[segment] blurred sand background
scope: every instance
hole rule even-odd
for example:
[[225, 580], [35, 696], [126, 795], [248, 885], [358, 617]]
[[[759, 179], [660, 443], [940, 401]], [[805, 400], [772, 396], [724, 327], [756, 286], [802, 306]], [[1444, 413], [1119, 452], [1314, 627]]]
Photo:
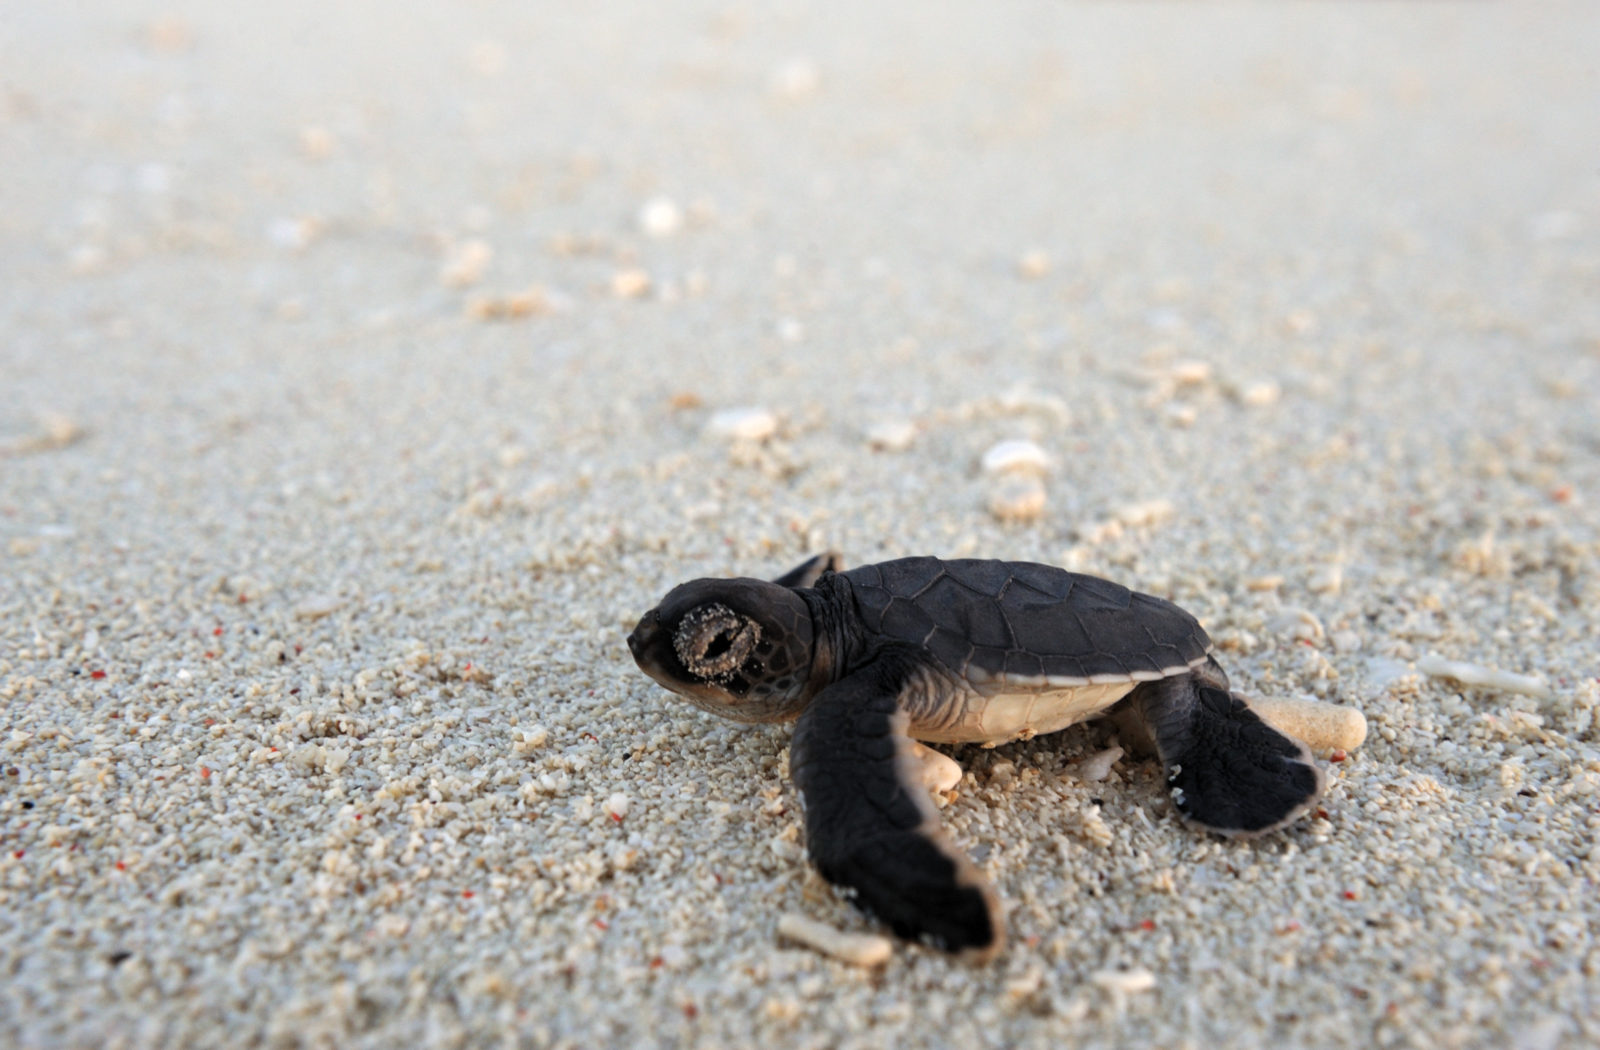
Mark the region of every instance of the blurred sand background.
[[[0, 1042], [9, 1046], [1253, 1046], [1580, 1047], [1600, 1043], [1600, 728], [1600, 411], [1600, 8], [1592, 4], [1177, 5], [289, 3], [7, 3], [0, 12]], [[803, 861], [783, 727], [736, 728], [673, 702], [632, 667], [622, 635], [668, 585], [699, 574], [773, 574], [829, 546], [856, 563], [912, 553], [1031, 558], [1107, 575], [1181, 602], [1205, 621], [1239, 687], [1360, 706], [1372, 737], [1337, 764], [1321, 812], [1257, 844], [1210, 841], [1176, 822], [1153, 764], [1124, 757], [1101, 782], [1078, 775], [1109, 734], [1094, 725], [992, 751], [955, 750], [969, 772], [943, 818], [1010, 904], [1011, 947], [983, 970], [904, 944], [883, 969], [864, 972], [778, 940], [781, 912], [872, 931]], [[980, 457], [1003, 439], [1032, 440], [1050, 459], [1042, 478], [985, 473]], [[1465, 686], [1442, 660], [1525, 677]]]

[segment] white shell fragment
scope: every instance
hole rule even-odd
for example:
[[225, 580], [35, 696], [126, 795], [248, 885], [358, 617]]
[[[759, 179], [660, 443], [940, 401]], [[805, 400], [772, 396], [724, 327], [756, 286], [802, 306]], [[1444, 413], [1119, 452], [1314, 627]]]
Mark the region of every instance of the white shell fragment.
[[526, 730], [513, 730], [511, 735], [513, 752], [517, 754], [524, 754], [541, 749], [548, 744], [550, 738], [548, 729], [542, 725], [537, 724]]
[[1098, 971], [1091, 976], [1091, 982], [1104, 991], [1114, 994], [1126, 996], [1153, 990], [1156, 986], [1156, 979], [1150, 971], [1142, 969]]
[[769, 79], [770, 90], [776, 95], [792, 100], [802, 98], [815, 92], [820, 85], [820, 73], [817, 66], [811, 59], [802, 56], [793, 58], [783, 63], [774, 69]]
[[863, 431], [868, 445], [875, 450], [895, 452], [904, 451], [912, 445], [917, 434], [917, 426], [908, 420], [890, 419], [871, 424]]
[[1179, 428], [1186, 428], [1192, 426], [1198, 419], [1198, 410], [1195, 406], [1188, 404], [1167, 404], [1164, 408], [1165, 417], [1168, 423]]
[[1074, 535], [1083, 543], [1092, 545], [1113, 541], [1121, 537], [1126, 529], [1152, 526], [1175, 515], [1175, 508], [1171, 501], [1164, 499], [1155, 499], [1126, 504], [1114, 509], [1108, 518], [1081, 523], [1074, 528]]
[[1252, 698], [1249, 705], [1263, 720], [1288, 735], [1304, 742], [1313, 752], [1322, 753], [1338, 749], [1349, 751], [1358, 747], [1366, 740], [1367, 723], [1363, 713], [1352, 707], [1308, 699]]
[[1057, 424], [1065, 425], [1072, 420], [1072, 412], [1066, 400], [1057, 395], [1029, 384], [1019, 383], [996, 395], [989, 395], [961, 403], [950, 412], [953, 419], [960, 421], [991, 418], [1014, 419], [1024, 415], [1042, 415]]
[[617, 270], [613, 275], [611, 281], [611, 293], [618, 298], [633, 299], [641, 298], [648, 294], [652, 286], [652, 281], [648, 272], [636, 266]]
[[267, 229], [267, 237], [275, 246], [296, 251], [302, 251], [311, 245], [321, 233], [322, 225], [317, 218], [309, 216], [285, 217], [272, 220]]
[[1017, 271], [1020, 276], [1026, 279], [1037, 279], [1046, 275], [1051, 267], [1051, 259], [1048, 253], [1042, 249], [1032, 249], [1022, 253], [1017, 262]]
[[1068, 828], [1090, 843], [1101, 849], [1109, 848], [1116, 839], [1116, 832], [1103, 820], [1098, 807], [1086, 807], [1074, 813], [1069, 813], [1066, 822]]
[[1113, 513], [1114, 519], [1124, 525], [1131, 527], [1143, 527], [1158, 523], [1174, 516], [1175, 508], [1173, 503], [1166, 499], [1153, 499], [1129, 503], [1118, 507]]
[[981, 466], [986, 473], [999, 474], [1015, 472], [1042, 474], [1049, 470], [1051, 459], [1042, 447], [1030, 440], [1012, 439], [999, 442], [990, 448], [982, 457]]
[[711, 416], [704, 427], [707, 436], [724, 439], [751, 441], [763, 441], [773, 436], [777, 432], [778, 422], [776, 415], [762, 407], [737, 407], [718, 411]]
[[1269, 628], [1275, 632], [1296, 640], [1314, 642], [1322, 639], [1325, 635], [1325, 629], [1320, 619], [1311, 611], [1297, 606], [1284, 606], [1268, 623]]
[[480, 281], [493, 258], [493, 250], [490, 244], [480, 239], [471, 239], [454, 246], [449, 251], [439, 271], [439, 279], [445, 287], [458, 288], [467, 287]]
[[86, 433], [85, 429], [68, 416], [53, 412], [41, 411], [36, 414], [37, 426], [34, 433], [12, 439], [0, 439], [0, 455], [29, 453], [64, 448], [80, 440]]
[[1047, 506], [1048, 498], [1044, 485], [1036, 478], [1020, 477], [1010, 477], [1001, 481], [990, 495], [988, 505], [991, 515], [1002, 521], [1024, 522], [1035, 520], [1043, 514]]
[[837, 930], [827, 925], [799, 914], [787, 913], [780, 917], [778, 924], [778, 936], [798, 943], [843, 962], [862, 967], [874, 967], [886, 963], [893, 954], [893, 945], [886, 937], [870, 934], [855, 934]]
[[626, 817], [629, 807], [629, 798], [625, 793], [617, 792], [610, 795], [605, 802], [605, 810], [608, 815], [616, 820], [620, 820]]
[[504, 294], [496, 293], [476, 295], [469, 299], [465, 308], [466, 315], [474, 321], [500, 321], [547, 315], [555, 312], [565, 305], [563, 298], [553, 294], [542, 285], [532, 285], [523, 290]]
[[1539, 677], [1514, 674], [1467, 662], [1453, 661], [1434, 656], [1426, 656], [1416, 661], [1415, 667], [1418, 672], [1430, 677], [1453, 679], [1463, 685], [1543, 698], [1552, 696], [1550, 687]]
[[963, 776], [962, 766], [953, 759], [916, 741], [910, 741], [910, 755], [918, 765], [918, 773], [923, 784], [931, 791], [946, 792], [956, 788]]
[[327, 159], [334, 151], [337, 145], [336, 137], [326, 128], [319, 126], [307, 126], [300, 131], [299, 143], [302, 154], [309, 159], [318, 161]]
[[1079, 779], [1088, 782], [1099, 782], [1107, 779], [1114, 764], [1125, 754], [1124, 749], [1119, 746], [1113, 746], [1096, 753], [1078, 763], [1076, 769], [1076, 773]]
[[314, 595], [301, 600], [294, 608], [294, 614], [297, 618], [313, 620], [328, 616], [340, 609], [344, 604], [344, 599], [334, 595]]
[[655, 238], [665, 238], [677, 233], [683, 226], [684, 218], [682, 210], [671, 198], [659, 196], [649, 200], [640, 208], [637, 218], [638, 228], [648, 236]]
[[774, 856], [787, 863], [798, 863], [804, 859], [805, 854], [803, 849], [791, 837], [794, 830], [792, 826], [788, 831], [778, 834], [768, 841], [768, 847]]
[[1235, 396], [1240, 403], [1249, 407], [1265, 407], [1276, 403], [1281, 395], [1281, 388], [1277, 382], [1270, 380], [1259, 380], [1244, 384], [1236, 389]]
[[1335, 563], [1317, 568], [1308, 576], [1306, 585], [1309, 591], [1320, 593], [1337, 593], [1342, 589], [1343, 579], [1343, 568]]

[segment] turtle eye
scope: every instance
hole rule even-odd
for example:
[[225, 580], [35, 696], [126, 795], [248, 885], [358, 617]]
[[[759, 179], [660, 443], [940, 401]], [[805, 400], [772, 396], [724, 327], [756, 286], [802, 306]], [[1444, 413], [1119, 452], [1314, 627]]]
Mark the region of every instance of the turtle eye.
[[697, 606], [683, 617], [674, 635], [674, 649], [684, 667], [696, 676], [713, 680], [727, 677], [740, 666], [759, 641], [760, 629], [756, 622], [718, 603]]

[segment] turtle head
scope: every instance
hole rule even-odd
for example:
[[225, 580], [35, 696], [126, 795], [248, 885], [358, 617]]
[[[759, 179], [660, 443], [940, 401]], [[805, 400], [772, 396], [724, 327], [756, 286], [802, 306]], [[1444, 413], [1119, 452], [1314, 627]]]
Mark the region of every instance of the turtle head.
[[627, 640], [638, 667], [660, 684], [704, 710], [746, 723], [786, 721], [798, 716], [803, 705], [813, 657], [813, 629], [810, 611], [804, 600], [788, 587], [755, 579], [700, 579], [677, 586], [656, 607], [645, 614]]

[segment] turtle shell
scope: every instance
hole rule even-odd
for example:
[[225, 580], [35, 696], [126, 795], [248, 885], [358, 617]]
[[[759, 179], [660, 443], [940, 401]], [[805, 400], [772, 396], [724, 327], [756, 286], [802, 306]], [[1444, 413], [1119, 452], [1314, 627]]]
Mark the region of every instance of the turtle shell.
[[987, 695], [1158, 679], [1187, 671], [1205, 659], [1212, 644], [1197, 620], [1176, 605], [1099, 578], [1031, 562], [913, 557], [864, 566], [839, 575], [849, 583], [863, 626], [887, 640], [919, 646], [978, 691]]

